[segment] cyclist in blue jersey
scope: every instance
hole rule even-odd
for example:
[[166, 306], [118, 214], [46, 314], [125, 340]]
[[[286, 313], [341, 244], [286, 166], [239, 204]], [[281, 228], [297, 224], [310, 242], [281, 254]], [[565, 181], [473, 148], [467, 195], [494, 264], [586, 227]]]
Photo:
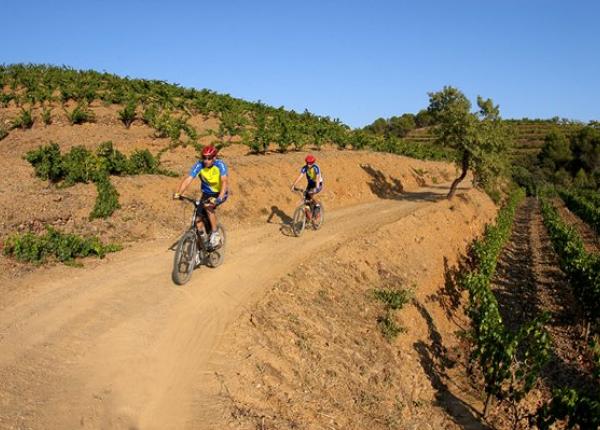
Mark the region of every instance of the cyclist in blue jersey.
[[[228, 196], [228, 170], [226, 164], [220, 159], [216, 159], [219, 150], [212, 145], [208, 145], [202, 149], [202, 160], [196, 162], [192, 167], [187, 177], [182, 180], [177, 191], [172, 197], [177, 200], [197, 176], [201, 182], [201, 194], [200, 199], [207, 212], [211, 227], [210, 245], [214, 247], [218, 246], [221, 239], [217, 230], [217, 221], [215, 209], [226, 201]], [[198, 228], [203, 230], [200, 214], [197, 212]]]
[[297, 183], [301, 180], [303, 176], [306, 176], [307, 182], [307, 187], [305, 191], [305, 197], [314, 202], [316, 210], [318, 211], [320, 207], [320, 203], [313, 197], [323, 189], [323, 178], [320, 167], [316, 163], [316, 159], [312, 154], [308, 154], [305, 159], [305, 164], [301, 169], [299, 175], [292, 185], [291, 189], [294, 190]]

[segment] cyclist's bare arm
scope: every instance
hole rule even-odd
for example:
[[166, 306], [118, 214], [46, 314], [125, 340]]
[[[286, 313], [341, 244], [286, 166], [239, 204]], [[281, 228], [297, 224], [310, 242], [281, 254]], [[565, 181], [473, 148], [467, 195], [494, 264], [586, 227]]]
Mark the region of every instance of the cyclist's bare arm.
[[221, 188], [218, 198], [222, 200], [225, 196], [228, 190], [228, 177], [226, 176], [222, 176], [221, 179]]
[[192, 182], [195, 178], [192, 176], [186, 176], [181, 182], [176, 193], [175, 192], [174, 198], [176, 198], [180, 195], [184, 193], [187, 188]]
[[293, 183], [291, 188], [293, 191], [297, 183], [301, 180], [304, 175], [303, 173], [300, 173], [296, 180]]

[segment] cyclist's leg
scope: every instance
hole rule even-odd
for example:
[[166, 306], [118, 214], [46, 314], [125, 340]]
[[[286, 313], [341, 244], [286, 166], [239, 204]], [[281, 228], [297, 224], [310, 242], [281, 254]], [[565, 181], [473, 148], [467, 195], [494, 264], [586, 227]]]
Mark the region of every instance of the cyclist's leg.
[[218, 223], [216, 215], [216, 209], [225, 202], [228, 198], [228, 192], [226, 192], [221, 202], [217, 204], [216, 202], [218, 195], [213, 195], [210, 199], [211, 204], [207, 211], [211, 225], [212, 232], [216, 232], [217, 230]]
[[196, 222], [196, 226], [198, 230], [198, 231], [202, 232], [207, 233], [204, 225], [203, 218], [203, 214], [202, 212], [203, 210], [201, 206], [198, 206], [196, 209], [195, 218]]
[[317, 223], [320, 217], [321, 206], [320, 201], [316, 198], [316, 194], [320, 193], [322, 190], [322, 183], [317, 186], [317, 187], [313, 189], [312, 196], [312, 204], [313, 202], [312, 211], [312, 221]]
[[307, 220], [310, 220], [312, 217], [312, 209], [314, 204], [313, 195], [314, 188], [311, 188], [307, 187], [304, 193], [305, 202], [307, 203], [310, 209], [306, 214]]
[[312, 194], [312, 199], [315, 205], [315, 206], [320, 207], [320, 201], [316, 198], [316, 194], [320, 193], [321, 192], [323, 188], [323, 184], [321, 183], [315, 188]]
[[215, 212], [216, 205], [210, 200], [208, 198], [204, 205], [209, 220], [211, 231], [211, 233], [216, 231], [217, 227], [217, 220]]
[[219, 205], [216, 202], [218, 195], [214, 195], [207, 198], [207, 203], [205, 206], [206, 210], [209, 220], [211, 229], [210, 242], [213, 247], [216, 247], [222, 239], [220, 237], [218, 230], [218, 224], [216, 214], [216, 208], [221, 204], [224, 203], [228, 196], [227, 192], [222, 200]]

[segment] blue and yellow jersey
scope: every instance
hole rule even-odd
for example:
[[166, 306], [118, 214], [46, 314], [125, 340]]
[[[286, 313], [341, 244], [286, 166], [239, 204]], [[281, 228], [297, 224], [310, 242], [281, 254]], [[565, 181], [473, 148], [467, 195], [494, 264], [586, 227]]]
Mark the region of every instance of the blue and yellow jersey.
[[188, 176], [199, 177], [201, 184], [201, 190], [203, 194], [218, 194], [221, 190], [222, 183], [221, 178], [227, 176], [228, 172], [226, 164], [221, 159], [216, 159], [211, 167], [204, 167], [202, 160], [196, 162], [191, 169]]
[[323, 179], [321, 174], [321, 181], [318, 185], [317, 182], [318, 178], [321, 173], [320, 169], [316, 163], [311, 165], [304, 165], [301, 170], [301, 174], [305, 174], [308, 182], [308, 188], [315, 188], [323, 183]]

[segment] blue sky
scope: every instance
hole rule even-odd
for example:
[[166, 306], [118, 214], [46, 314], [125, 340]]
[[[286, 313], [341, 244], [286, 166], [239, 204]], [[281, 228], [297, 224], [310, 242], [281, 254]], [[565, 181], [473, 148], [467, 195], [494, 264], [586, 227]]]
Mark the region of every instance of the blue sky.
[[0, 29], [0, 63], [47, 63], [178, 83], [186, 87], [207, 88], [253, 101], [262, 100], [271, 105], [336, 117], [354, 127], [364, 126], [377, 118], [418, 111], [428, 105], [427, 93], [449, 85], [459, 87], [473, 102], [477, 95], [494, 98], [504, 117], [548, 117], [557, 116], [587, 121], [600, 118], [600, 1], [428, 1], [277, 1], [98, 1], [9, 1], [0, 7], [5, 18]]

